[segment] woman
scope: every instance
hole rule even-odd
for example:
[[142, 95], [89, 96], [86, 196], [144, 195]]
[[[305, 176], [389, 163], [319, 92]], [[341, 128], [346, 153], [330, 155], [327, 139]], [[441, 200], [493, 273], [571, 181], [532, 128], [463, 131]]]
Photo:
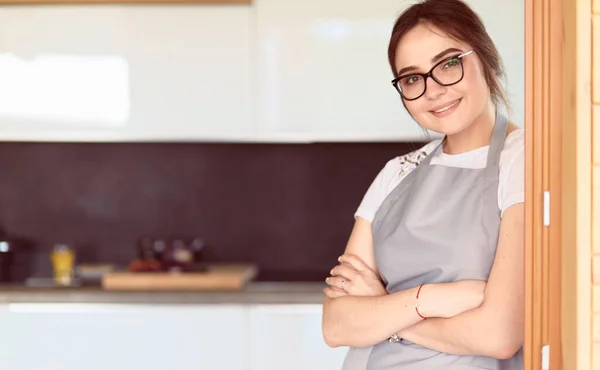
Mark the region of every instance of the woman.
[[524, 267], [524, 132], [499, 113], [500, 104], [507, 105], [500, 81], [503, 74], [501, 59], [481, 20], [469, 7], [459, 0], [426, 0], [405, 10], [394, 26], [388, 50], [389, 61], [395, 77], [393, 82], [408, 112], [423, 127], [444, 135], [444, 139], [431, 142], [419, 150], [388, 162], [369, 188], [355, 215], [355, 224], [344, 253], [328, 278], [323, 316], [323, 335], [329, 346], [351, 346], [343, 369], [369, 370], [400, 369], [420, 370], [441, 369], [522, 369]]

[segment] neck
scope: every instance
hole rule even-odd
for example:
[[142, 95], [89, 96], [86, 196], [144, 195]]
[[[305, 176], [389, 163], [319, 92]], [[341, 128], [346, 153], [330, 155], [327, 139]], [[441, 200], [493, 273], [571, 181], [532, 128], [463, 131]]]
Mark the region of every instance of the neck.
[[446, 137], [443, 148], [445, 153], [450, 154], [458, 154], [470, 151], [485, 146], [489, 144], [495, 121], [496, 114], [494, 105], [490, 102], [484, 111], [465, 129], [458, 133]]

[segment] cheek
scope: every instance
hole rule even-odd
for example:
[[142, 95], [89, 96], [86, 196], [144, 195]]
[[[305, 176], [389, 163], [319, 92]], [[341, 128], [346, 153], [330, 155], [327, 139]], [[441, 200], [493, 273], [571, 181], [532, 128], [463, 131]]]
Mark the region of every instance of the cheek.
[[404, 104], [406, 108], [411, 115], [412, 116], [416, 118], [426, 110], [423, 103], [424, 98], [421, 98], [414, 101], [404, 101]]
[[489, 93], [483, 70], [479, 64], [480, 63], [473, 63], [473, 65], [466, 69], [463, 79], [463, 83], [460, 87], [465, 93], [469, 93], [479, 100], [479, 99], [484, 100]]
[[489, 99], [489, 90], [485, 79], [483, 75], [479, 73], [480, 72], [476, 70], [469, 73], [465, 72], [462, 82], [450, 88], [456, 91], [457, 95], [466, 97], [470, 104], [478, 105], [483, 104]]

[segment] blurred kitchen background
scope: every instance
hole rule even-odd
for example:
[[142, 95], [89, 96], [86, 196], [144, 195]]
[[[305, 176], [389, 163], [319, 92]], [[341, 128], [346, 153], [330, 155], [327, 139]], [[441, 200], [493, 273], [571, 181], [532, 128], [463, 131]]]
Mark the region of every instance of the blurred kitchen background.
[[[0, 370], [182, 369], [322, 370], [340, 368], [346, 349], [330, 349], [323, 343], [320, 328], [323, 281], [343, 250], [353, 223], [353, 215], [367, 188], [387, 160], [418, 148], [431, 138], [406, 113], [390, 81], [392, 77], [387, 61], [387, 44], [395, 17], [414, 1], [270, 0], [226, 0], [123, 4], [27, 4], [0, 4], [0, 354]], [[512, 120], [522, 126], [524, 119], [524, 0], [471, 0], [505, 59]]]

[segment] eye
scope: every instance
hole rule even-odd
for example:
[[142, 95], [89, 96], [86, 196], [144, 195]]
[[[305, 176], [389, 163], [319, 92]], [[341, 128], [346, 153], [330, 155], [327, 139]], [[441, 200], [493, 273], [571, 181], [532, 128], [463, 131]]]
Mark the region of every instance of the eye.
[[443, 65], [443, 69], [449, 69], [458, 66], [460, 63], [460, 59], [455, 57], [450, 59]]
[[411, 85], [419, 82], [420, 81], [422, 77], [418, 75], [410, 75], [412, 76], [408, 76], [402, 79], [402, 84], [405, 85]]

